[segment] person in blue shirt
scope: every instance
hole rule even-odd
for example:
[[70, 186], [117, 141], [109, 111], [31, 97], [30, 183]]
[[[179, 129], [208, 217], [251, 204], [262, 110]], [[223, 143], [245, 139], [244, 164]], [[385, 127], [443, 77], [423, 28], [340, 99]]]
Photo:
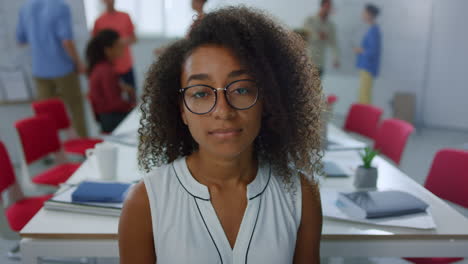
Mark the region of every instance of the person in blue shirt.
[[77, 73], [84, 73], [86, 69], [79, 57], [74, 44], [73, 38], [71, 12], [69, 6], [62, 0], [28, 0], [20, 10], [18, 20], [16, 31], [16, 36], [17, 42], [21, 45], [29, 45], [31, 49], [32, 59], [32, 72], [36, 86], [39, 100], [55, 97], [60, 97], [68, 107], [71, 113], [73, 126], [80, 137], [85, 137], [87, 133], [84, 119], [83, 102], [78, 75]]
[[359, 102], [365, 104], [370, 104], [372, 101], [372, 87], [373, 79], [378, 76], [381, 53], [381, 34], [380, 29], [376, 22], [376, 19], [380, 12], [379, 8], [372, 4], [366, 4], [363, 16], [364, 21], [370, 26], [361, 43], [361, 47], [356, 47], [354, 50], [357, 55], [357, 67], [360, 71], [360, 79]]

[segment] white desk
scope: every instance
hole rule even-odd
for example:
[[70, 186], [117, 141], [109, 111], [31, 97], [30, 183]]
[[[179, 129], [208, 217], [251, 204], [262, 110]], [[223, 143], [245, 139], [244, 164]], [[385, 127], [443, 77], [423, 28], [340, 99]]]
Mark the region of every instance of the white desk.
[[[413, 194], [430, 204], [432, 213], [437, 226], [436, 230], [420, 230], [414, 229], [376, 226], [329, 219], [324, 219], [321, 253], [322, 257], [331, 256], [380, 256], [407, 257], [468, 256], [468, 220], [441, 200], [426, 190], [382, 158], [376, 157], [375, 164], [379, 170], [378, 188], [385, 189], [389, 188], [403, 190]], [[118, 257], [117, 231], [119, 218], [53, 211], [41, 209], [38, 213], [21, 231], [21, 245], [24, 263], [36, 263], [37, 257], [81, 257], [85, 256], [94, 257]], [[124, 181], [132, 181], [142, 178], [136, 167], [136, 149], [131, 147], [119, 145], [118, 179]], [[359, 155], [354, 151], [330, 151], [325, 156], [325, 160], [332, 160], [338, 162], [344, 162], [349, 169], [355, 167], [359, 162]], [[72, 177], [68, 183], [76, 183], [82, 180], [96, 177], [90, 163], [86, 161]], [[352, 189], [352, 178], [324, 179], [320, 181], [320, 186], [342, 189]], [[328, 131], [334, 137], [349, 137], [337, 128], [333, 128]]]
[[[420, 198], [429, 204], [432, 215], [437, 226], [436, 230], [422, 230], [406, 228], [387, 227], [345, 222], [337, 220], [325, 219], [323, 229], [323, 242], [321, 250], [321, 254], [325, 256], [378, 256], [387, 257], [396, 256], [407, 257], [411, 256], [416, 257], [468, 256], [468, 219], [449, 206], [448, 204], [431, 193], [382, 158], [377, 157], [374, 164], [378, 167], [379, 175], [377, 185], [378, 189], [395, 189], [408, 192]], [[342, 163], [346, 163], [349, 168], [355, 168], [360, 162], [358, 153], [354, 151], [342, 151], [338, 152], [329, 152], [325, 155], [324, 160], [330, 160]], [[345, 190], [352, 189], [353, 176], [349, 178], [327, 178], [320, 181], [320, 186]]]
[[328, 124], [327, 131], [327, 140], [330, 144], [327, 147], [327, 151], [353, 150], [363, 149], [368, 145], [365, 143], [357, 140], [348, 135], [348, 134], [334, 125]]

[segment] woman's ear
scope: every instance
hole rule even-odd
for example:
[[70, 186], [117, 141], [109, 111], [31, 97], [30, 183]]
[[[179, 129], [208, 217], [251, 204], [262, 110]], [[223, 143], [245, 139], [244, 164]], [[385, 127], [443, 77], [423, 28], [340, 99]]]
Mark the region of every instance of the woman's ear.
[[181, 117], [183, 121], [184, 124], [188, 126], [187, 118], [186, 116], [186, 112], [183, 105], [181, 105], [180, 108]]

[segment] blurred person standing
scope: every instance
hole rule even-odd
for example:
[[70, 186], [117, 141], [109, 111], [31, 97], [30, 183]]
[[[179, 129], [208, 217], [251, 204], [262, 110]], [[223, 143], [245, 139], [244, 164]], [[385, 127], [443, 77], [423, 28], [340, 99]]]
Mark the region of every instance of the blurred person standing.
[[334, 59], [333, 65], [336, 69], [340, 66], [339, 55], [339, 50], [337, 46], [335, 24], [329, 20], [329, 18], [332, 8], [332, 0], [321, 0], [319, 13], [314, 16], [307, 17], [304, 25], [304, 29], [308, 46], [308, 54], [315, 66], [318, 68], [320, 76], [322, 76], [324, 71], [326, 47], [332, 48]]
[[362, 39], [361, 46], [353, 49], [357, 55], [357, 61], [356, 65], [360, 72], [359, 103], [368, 104], [372, 103], [372, 93], [373, 79], [376, 78], [379, 72], [379, 68], [381, 52], [381, 32], [379, 27], [376, 22], [376, 19], [380, 12], [379, 8], [372, 4], [366, 4], [363, 14], [363, 20], [370, 26], [367, 32]]
[[136, 43], [137, 39], [135, 33], [133, 24], [130, 17], [127, 13], [119, 11], [115, 9], [115, 0], [102, 0], [106, 7], [106, 11], [96, 20], [93, 28], [92, 35], [95, 36], [101, 31], [105, 29], [111, 29], [115, 31], [120, 35], [120, 39], [124, 45], [124, 54], [119, 58], [115, 60], [114, 65], [116, 71], [122, 81], [136, 89], [136, 83], [134, 74], [132, 57], [130, 49], [130, 45]]
[[[119, 34], [115, 30], [106, 29], [101, 31], [94, 37], [89, 42], [86, 49], [86, 56], [88, 64], [89, 86], [90, 87], [89, 94], [90, 101], [97, 120], [101, 127], [101, 131], [105, 133], [111, 133], [133, 108], [134, 96], [134, 90], [131, 86], [119, 81], [119, 77], [115, 70], [115, 62], [122, 56], [125, 47], [119, 38]], [[130, 98], [126, 101], [124, 98]]]
[[71, 11], [68, 5], [62, 0], [27, 0], [20, 10], [16, 31], [16, 40], [21, 45], [28, 45], [31, 47], [32, 61], [32, 72], [36, 86], [39, 100], [55, 97], [60, 97], [67, 105], [71, 113], [73, 126], [80, 137], [87, 137], [87, 132], [84, 117], [83, 102], [79, 79], [77, 73], [84, 73], [86, 70], [76, 50], [73, 37]]

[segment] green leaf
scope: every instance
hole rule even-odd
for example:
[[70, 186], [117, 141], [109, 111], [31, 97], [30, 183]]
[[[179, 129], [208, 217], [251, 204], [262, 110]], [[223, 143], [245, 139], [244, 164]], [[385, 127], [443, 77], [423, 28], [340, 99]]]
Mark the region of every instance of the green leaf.
[[371, 168], [371, 164], [373, 159], [374, 159], [377, 154], [378, 156], [378, 151], [370, 148], [368, 147], [367, 146], [364, 150], [364, 153], [359, 153], [363, 162], [363, 166], [366, 168]]

